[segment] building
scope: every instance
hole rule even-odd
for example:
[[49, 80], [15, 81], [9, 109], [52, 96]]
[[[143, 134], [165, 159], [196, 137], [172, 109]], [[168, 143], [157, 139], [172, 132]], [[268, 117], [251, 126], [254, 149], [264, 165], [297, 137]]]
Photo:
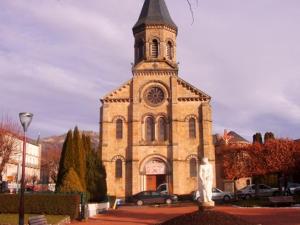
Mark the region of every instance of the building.
[[211, 164], [215, 165], [215, 154], [212, 136], [212, 112], [210, 104], [211, 97], [179, 77], [178, 70], [176, 40], [178, 28], [171, 18], [164, 0], [145, 0], [141, 13], [137, 22], [133, 28], [134, 42], [134, 63], [132, 69], [132, 78], [117, 89], [108, 94], [101, 99], [102, 105], [100, 111], [100, 151], [107, 174], [108, 195], [112, 195], [120, 197], [128, 197], [140, 191], [156, 189], [161, 183], [167, 183], [171, 192], [178, 194], [188, 194], [197, 188], [197, 168], [202, 157], [208, 157]]
[[[14, 147], [15, 145], [15, 150], [11, 156], [9, 162], [5, 166], [3, 173], [3, 180], [8, 182], [10, 188], [16, 188], [16, 180], [21, 181], [22, 169], [22, 158], [23, 144], [23, 140], [22, 140], [14, 136], [15, 140]], [[26, 148], [26, 152], [25, 175], [25, 179], [31, 182], [34, 180], [38, 181], [40, 179], [41, 155], [41, 145], [35, 143], [35, 141], [31, 141], [27, 139]]]

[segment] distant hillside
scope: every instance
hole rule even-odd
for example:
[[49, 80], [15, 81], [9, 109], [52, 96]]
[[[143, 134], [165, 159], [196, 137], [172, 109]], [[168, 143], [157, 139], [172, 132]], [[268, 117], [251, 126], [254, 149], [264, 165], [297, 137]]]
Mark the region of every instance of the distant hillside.
[[[45, 152], [46, 152], [52, 149], [59, 149], [61, 150], [65, 139], [67, 134], [63, 134], [63, 135], [47, 137], [40, 140], [40, 144], [42, 145], [42, 151]], [[91, 137], [91, 141], [93, 146], [93, 148], [97, 149], [98, 148], [99, 140], [99, 133], [91, 131], [83, 131], [85, 134]]]

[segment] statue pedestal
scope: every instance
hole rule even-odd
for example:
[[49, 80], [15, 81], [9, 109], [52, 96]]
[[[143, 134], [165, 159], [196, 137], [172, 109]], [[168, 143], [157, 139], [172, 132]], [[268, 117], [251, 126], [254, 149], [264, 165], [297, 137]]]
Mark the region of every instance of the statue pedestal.
[[200, 212], [201, 211], [209, 210], [215, 207], [215, 202], [213, 201], [209, 201], [211, 202], [198, 202], [198, 206]]

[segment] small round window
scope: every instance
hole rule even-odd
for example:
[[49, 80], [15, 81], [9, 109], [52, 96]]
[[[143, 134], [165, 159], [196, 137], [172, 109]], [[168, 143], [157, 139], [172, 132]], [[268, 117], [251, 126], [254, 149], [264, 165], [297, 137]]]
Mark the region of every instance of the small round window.
[[165, 94], [163, 90], [159, 87], [158, 86], [154, 86], [149, 88], [145, 91], [144, 97], [145, 101], [150, 105], [155, 106], [159, 105], [163, 103], [165, 98]]

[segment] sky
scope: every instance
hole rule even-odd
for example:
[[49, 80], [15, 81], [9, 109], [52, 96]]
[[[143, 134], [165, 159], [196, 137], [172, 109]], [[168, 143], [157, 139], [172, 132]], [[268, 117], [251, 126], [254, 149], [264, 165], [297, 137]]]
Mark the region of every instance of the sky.
[[[43, 137], [62, 134], [77, 125], [81, 129], [99, 131], [99, 116], [100, 98], [125, 82], [132, 77], [131, 66], [134, 42], [132, 28], [139, 16], [144, 0], [0, 0], [0, 115], [6, 115], [18, 121], [18, 113], [26, 110], [35, 114], [28, 135], [35, 139], [39, 133]], [[166, 0], [171, 15], [179, 29], [177, 40], [177, 59], [179, 63], [179, 76], [212, 97], [213, 117], [213, 133], [223, 133], [224, 129], [233, 130], [249, 140], [255, 132], [273, 131], [277, 137], [300, 138], [300, 0], [202, 0], [191, 0], [194, 13], [194, 24], [186, 0]]]

